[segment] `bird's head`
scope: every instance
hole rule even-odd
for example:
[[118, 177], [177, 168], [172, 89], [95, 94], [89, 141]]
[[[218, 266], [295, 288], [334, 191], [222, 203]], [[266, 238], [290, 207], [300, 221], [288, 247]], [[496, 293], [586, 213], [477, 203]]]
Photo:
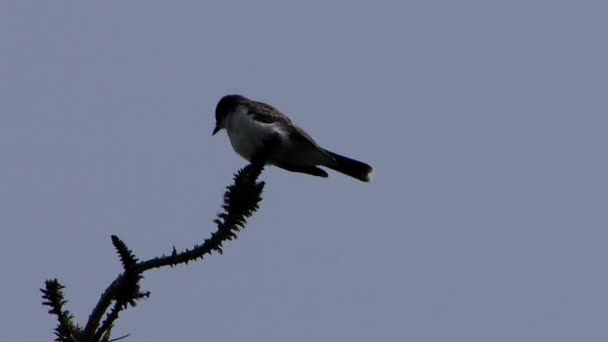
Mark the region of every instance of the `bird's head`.
[[216, 107], [215, 114], [216, 122], [215, 127], [212, 133], [213, 136], [221, 130], [226, 128], [226, 120], [229, 115], [230, 114], [235, 111], [237, 107], [249, 101], [248, 99], [243, 96], [239, 95], [226, 95], [220, 99]]

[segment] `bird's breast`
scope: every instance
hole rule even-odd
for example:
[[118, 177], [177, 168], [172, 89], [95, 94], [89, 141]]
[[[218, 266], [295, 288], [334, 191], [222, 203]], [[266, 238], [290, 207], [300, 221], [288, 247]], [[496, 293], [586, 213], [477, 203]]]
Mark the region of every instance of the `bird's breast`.
[[277, 133], [281, 135], [284, 134], [280, 129], [277, 124], [269, 124], [257, 122], [245, 114], [236, 113], [229, 117], [226, 123], [226, 130], [234, 150], [245, 159], [250, 160], [255, 153], [261, 148], [263, 147], [263, 143], [273, 135]]

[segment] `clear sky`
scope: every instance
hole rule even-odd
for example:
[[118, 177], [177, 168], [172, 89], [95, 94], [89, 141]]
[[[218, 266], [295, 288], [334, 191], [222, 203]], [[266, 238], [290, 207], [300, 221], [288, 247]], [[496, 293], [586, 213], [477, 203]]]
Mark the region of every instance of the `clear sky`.
[[245, 162], [232, 151], [225, 133], [212, 137], [214, 107], [221, 96], [235, 92], [276, 105], [328, 149], [372, 163], [377, 170], [372, 184], [364, 184], [333, 172], [327, 180], [270, 169], [262, 175], [267, 182], [263, 205], [237, 240], [226, 245], [224, 256], [215, 255], [193, 265], [149, 273], [142, 284], [153, 296], [121, 316], [114, 335], [132, 334], [128, 341], [519, 341], [608, 341], [608, 158], [608, 85], [607, 2], [598, 1], [529, 0], [499, 1], [170, 1], [105, 1], [87, 2], [7, 0], [0, 3], [0, 260], [2, 271], [0, 329], [4, 341], [51, 341], [55, 322], [42, 306], [39, 290], [45, 279], [57, 277], [65, 284], [69, 308], [83, 323], [100, 294], [121, 269], [109, 239], [116, 233], [143, 259], [190, 246], [210, 235], [225, 185]]

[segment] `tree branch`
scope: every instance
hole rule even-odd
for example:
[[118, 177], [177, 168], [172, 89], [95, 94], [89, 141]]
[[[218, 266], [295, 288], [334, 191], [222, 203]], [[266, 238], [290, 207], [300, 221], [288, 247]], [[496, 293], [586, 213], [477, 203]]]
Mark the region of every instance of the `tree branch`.
[[223, 212], [219, 213], [214, 222], [217, 226], [217, 230], [201, 244], [179, 252], [174, 247], [170, 255], [165, 255], [147, 260], [139, 261], [125, 243], [116, 236], [112, 235], [112, 242], [119, 256], [124, 270], [104, 291], [89, 317], [84, 329], [80, 328], [72, 323], [72, 317], [68, 311], [64, 311], [62, 307], [65, 302], [61, 291], [63, 287], [55, 279], [56, 285], [49, 290], [49, 285], [54, 281], [47, 281], [47, 289], [43, 291], [44, 304], [52, 307], [49, 312], [58, 316], [59, 325], [56, 329], [57, 341], [110, 341], [110, 332], [121, 311], [129, 306], [135, 306], [138, 301], [149, 296], [149, 292], [141, 292], [139, 283], [143, 278], [143, 273], [152, 269], [183, 264], [200, 259], [214, 251], [222, 255], [224, 242], [237, 238], [237, 233], [244, 229], [248, 218], [256, 212], [261, 201], [261, 196], [265, 183], [257, 180], [263, 170], [268, 156], [276, 145], [278, 136], [266, 141], [263, 149], [251, 159], [251, 163], [238, 171], [234, 176], [234, 183], [228, 186], [224, 195]]

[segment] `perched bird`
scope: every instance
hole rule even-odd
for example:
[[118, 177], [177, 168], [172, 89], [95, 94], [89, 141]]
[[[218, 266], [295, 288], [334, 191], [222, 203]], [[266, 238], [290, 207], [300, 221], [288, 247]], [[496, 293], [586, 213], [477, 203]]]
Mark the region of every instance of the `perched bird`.
[[267, 158], [266, 162], [288, 171], [303, 173], [326, 178], [329, 174], [318, 166], [326, 167], [365, 182], [370, 182], [374, 168], [367, 164], [326, 150], [321, 147], [302, 129], [296, 125], [284, 114], [274, 107], [265, 103], [251, 100], [241, 95], [227, 95], [220, 99], [215, 109], [216, 124], [213, 132], [213, 136], [222, 129], [226, 130], [234, 150], [248, 161], [262, 148], [267, 140], [276, 138], [276, 142]]

